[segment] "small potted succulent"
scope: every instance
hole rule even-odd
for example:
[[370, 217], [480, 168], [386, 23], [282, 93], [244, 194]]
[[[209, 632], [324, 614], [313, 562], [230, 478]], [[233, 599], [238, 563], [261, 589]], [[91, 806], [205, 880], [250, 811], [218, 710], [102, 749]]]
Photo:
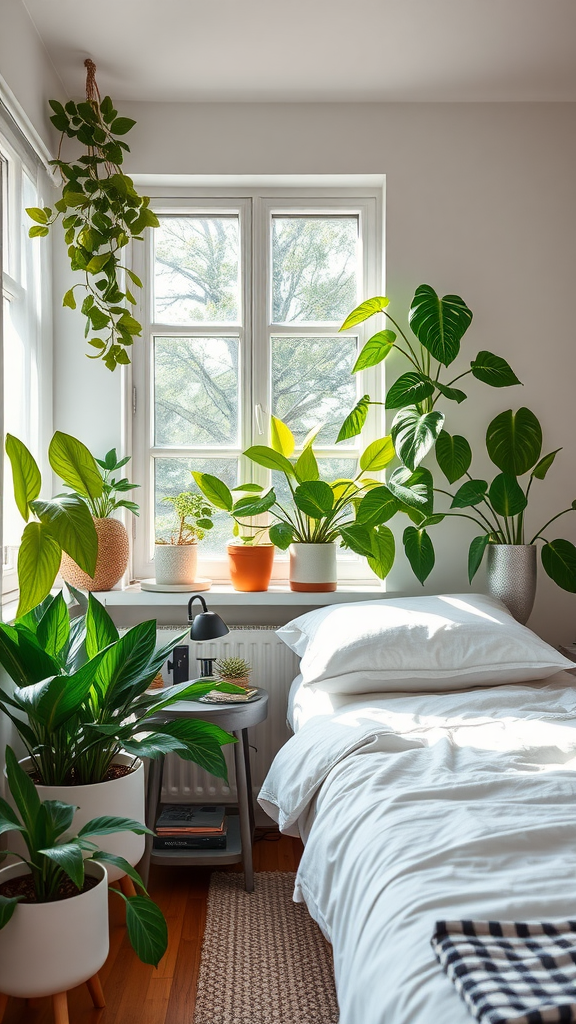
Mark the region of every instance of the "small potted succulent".
[[232, 684], [246, 688], [250, 687], [250, 675], [253, 667], [244, 659], [240, 657], [229, 657], [216, 660], [215, 665], [219, 679]]
[[16, 833], [27, 852], [9, 851], [19, 862], [0, 869], [0, 1016], [9, 996], [32, 998], [52, 995], [61, 1019], [65, 1019], [66, 991], [86, 981], [95, 1004], [100, 1007], [104, 1005], [98, 974], [106, 959], [109, 947], [107, 863], [116, 864], [144, 893], [129, 897], [113, 889], [126, 902], [126, 924], [129, 938], [140, 960], [157, 966], [167, 947], [167, 926], [162, 913], [149, 897], [137, 872], [123, 859], [98, 849], [92, 838], [122, 832], [147, 833], [148, 829], [138, 821], [122, 817], [103, 816], [87, 821], [76, 834], [70, 832], [76, 809], [73, 805], [54, 800], [42, 801], [27, 772], [20, 766], [12, 749], [6, 747], [6, 772], [11, 803], [0, 798], [0, 833]]
[[213, 526], [212, 517], [215, 511], [213, 507], [203, 496], [189, 492], [183, 492], [176, 496], [166, 496], [161, 501], [172, 506], [174, 517], [167, 530], [162, 524], [158, 533], [155, 546], [155, 576], [157, 584], [169, 586], [192, 586], [196, 580], [198, 543]]

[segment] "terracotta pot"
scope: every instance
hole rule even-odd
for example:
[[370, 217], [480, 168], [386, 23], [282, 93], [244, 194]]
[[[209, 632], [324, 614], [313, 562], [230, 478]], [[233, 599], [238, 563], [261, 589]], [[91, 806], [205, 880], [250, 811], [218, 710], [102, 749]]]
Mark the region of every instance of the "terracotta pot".
[[337, 589], [336, 545], [332, 543], [292, 543], [289, 548], [290, 560], [290, 590], [300, 592], [331, 592]]
[[93, 518], [98, 538], [98, 553], [95, 572], [93, 577], [82, 571], [75, 561], [63, 552], [60, 572], [65, 581], [77, 588], [88, 591], [108, 591], [121, 579], [127, 569], [129, 557], [129, 538], [124, 525], [118, 520], [111, 518]]
[[251, 545], [229, 544], [227, 548], [232, 586], [236, 591], [247, 592], [267, 591], [271, 579], [274, 557], [274, 545], [270, 544]]
[[158, 584], [167, 585], [193, 585], [197, 572], [198, 545], [194, 543], [181, 545], [173, 544], [155, 544], [155, 579]]

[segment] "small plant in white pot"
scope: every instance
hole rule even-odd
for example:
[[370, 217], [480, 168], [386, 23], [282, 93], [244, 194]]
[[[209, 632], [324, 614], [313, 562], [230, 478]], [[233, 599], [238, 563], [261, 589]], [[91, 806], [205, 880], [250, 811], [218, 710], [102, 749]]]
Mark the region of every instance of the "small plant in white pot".
[[108, 954], [109, 942], [107, 876], [103, 863], [114, 863], [128, 873], [144, 895], [128, 897], [116, 892], [126, 903], [128, 937], [141, 961], [157, 966], [167, 947], [167, 927], [162, 913], [149, 897], [137, 872], [126, 861], [98, 849], [92, 838], [120, 832], [144, 833], [148, 831], [140, 822], [122, 817], [102, 816], [89, 821], [74, 835], [70, 833], [76, 807], [59, 801], [41, 801], [31, 779], [18, 763], [13, 750], [6, 747], [6, 770], [9, 790], [14, 806], [0, 798], [0, 833], [17, 833], [23, 841], [26, 852], [10, 851], [20, 862], [0, 869], [0, 1020], [9, 996], [31, 998], [53, 995], [57, 1020], [67, 1020], [66, 991], [86, 981], [96, 1007], [105, 1005], [98, 975]]
[[213, 526], [212, 517], [215, 511], [212, 505], [201, 495], [188, 492], [183, 492], [176, 496], [165, 496], [162, 501], [173, 506], [174, 521], [157, 536], [155, 547], [155, 576], [157, 584], [169, 586], [194, 585], [197, 573], [198, 543]]

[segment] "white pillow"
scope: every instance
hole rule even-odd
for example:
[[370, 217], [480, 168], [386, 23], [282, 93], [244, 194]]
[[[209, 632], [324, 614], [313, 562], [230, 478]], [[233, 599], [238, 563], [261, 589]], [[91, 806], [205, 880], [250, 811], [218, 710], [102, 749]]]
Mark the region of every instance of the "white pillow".
[[378, 600], [329, 606], [304, 614], [278, 630], [277, 635], [302, 659], [300, 669], [304, 683], [332, 693], [358, 693], [392, 691], [442, 691], [543, 679], [563, 669], [574, 668], [573, 664], [527, 628], [519, 624], [499, 600], [475, 593]]

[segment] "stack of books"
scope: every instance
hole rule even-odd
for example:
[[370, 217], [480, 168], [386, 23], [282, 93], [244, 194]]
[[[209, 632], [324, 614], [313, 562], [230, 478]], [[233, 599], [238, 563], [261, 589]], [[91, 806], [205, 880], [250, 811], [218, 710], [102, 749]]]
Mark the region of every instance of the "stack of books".
[[226, 849], [227, 823], [224, 806], [206, 805], [201, 806], [178, 804], [168, 804], [163, 806], [156, 824], [156, 834], [153, 845], [155, 849], [167, 850], [172, 849], [196, 850], [209, 849]]

